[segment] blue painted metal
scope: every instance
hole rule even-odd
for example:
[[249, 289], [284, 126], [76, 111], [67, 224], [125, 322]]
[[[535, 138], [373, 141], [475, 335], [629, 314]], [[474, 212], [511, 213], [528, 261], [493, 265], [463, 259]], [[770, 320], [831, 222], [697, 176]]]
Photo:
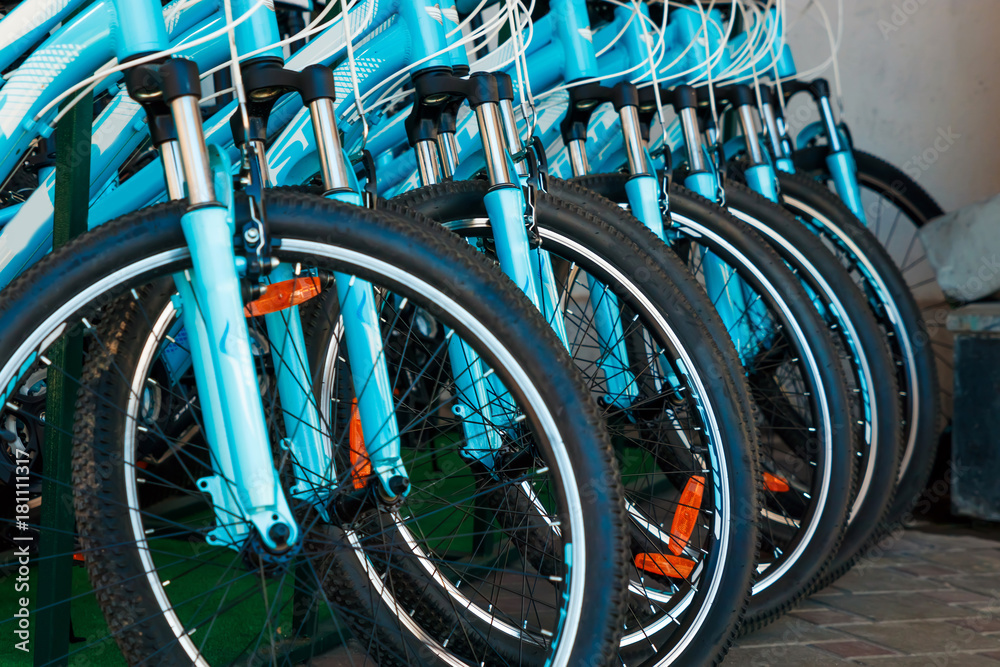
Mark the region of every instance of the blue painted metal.
[[775, 162], [775, 168], [786, 173], [796, 173], [794, 163], [791, 158], [784, 157], [782, 158], [776, 158], [774, 162]]
[[490, 469], [494, 463], [494, 454], [503, 444], [499, 433], [496, 428], [490, 397], [491, 392], [495, 391], [492, 383], [485, 377], [486, 369], [482, 361], [461, 338], [453, 335], [454, 331], [449, 331], [448, 350], [456, 392], [456, 400], [452, 406], [453, 413], [462, 419], [463, 432], [465, 440], [461, 447], [463, 454], [484, 464]]
[[436, 54], [446, 48], [448, 44], [445, 34], [441, 8], [437, 0], [405, 0], [399, 3], [398, 10], [402, 21], [410, 32], [410, 43], [412, 50], [410, 61], [414, 63], [424, 61], [415, 71], [438, 67], [451, 67], [452, 59], [449, 53]]
[[[401, 454], [401, 442], [395, 412], [393, 393], [384, 352], [381, 322], [376, 304], [374, 288], [370, 282], [348, 274], [334, 273], [340, 309], [343, 317], [344, 337], [366, 450], [374, 472], [378, 477], [388, 498], [396, 495], [389, 482], [393, 477], [408, 478]], [[332, 193], [330, 198], [354, 205], [361, 205], [361, 198], [357, 191]]]
[[[248, 18], [237, 26], [234, 32], [238, 51], [242, 54], [263, 49], [280, 41], [281, 37], [278, 29], [276, 17], [272, 7], [260, 6]], [[231, 0], [233, 18], [237, 19], [253, 9], [256, 0]], [[282, 47], [272, 47], [261, 53], [258, 57], [278, 58], [284, 61]]]
[[797, 132], [795, 139], [795, 144], [798, 149], [804, 148], [815, 139], [825, 134], [825, 127], [821, 121], [814, 121]]
[[866, 223], [866, 218], [861, 198], [860, 187], [857, 178], [857, 167], [851, 150], [847, 148], [827, 155], [826, 162], [828, 170], [833, 179], [835, 190], [846, 205], [862, 223]]
[[115, 52], [120, 63], [130, 57], [165, 50], [169, 45], [161, 4], [158, 0], [111, 0], [114, 7], [114, 17], [111, 29], [115, 37]]
[[663, 216], [660, 206], [660, 188], [656, 178], [650, 175], [639, 175], [631, 177], [626, 183], [625, 188], [632, 214], [661, 239], [664, 239]]
[[524, 221], [525, 202], [522, 190], [518, 186], [493, 188], [483, 197], [493, 230], [497, 254], [501, 268], [528, 297], [536, 307], [541, 307], [542, 301], [538, 277], [531, 261], [530, 247]]
[[401, 458], [401, 444], [393, 407], [392, 390], [382, 351], [382, 332], [371, 284], [355, 277], [341, 275], [337, 283], [337, 291], [345, 326], [345, 340], [365, 442], [372, 467], [390, 498], [396, 495], [390, 486], [392, 477], [407, 477]]
[[777, 179], [771, 164], [761, 164], [748, 167], [744, 172], [747, 184], [751, 189], [774, 203], [778, 203]]
[[[329, 441], [320, 419], [319, 410], [312, 391], [312, 379], [298, 305], [264, 315], [273, 362], [285, 429], [285, 445], [290, 452], [296, 482], [290, 489], [293, 496], [311, 503], [323, 513], [331, 491], [336, 485], [336, 473]], [[287, 263], [282, 263], [268, 276], [268, 284], [296, 279], [295, 269]]]
[[593, 45], [593, 34], [591, 30], [585, 2], [581, 0], [553, 0], [550, 4], [550, 11], [554, 17], [553, 26], [553, 38], [561, 43], [565, 57], [565, 68], [564, 77], [568, 82], [598, 76], [597, 62]]
[[0, 70], [5, 70], [54, 28], [72, 14], [76, 9], [84, 4], [87, 0], [23, 0], [0, 20]]
[[685, 179], [685, 187], [702, 196], [713, 201], [717, 200], [718, 192], [718, 181], [714, 173], [706, 172], [696, 172], [688, 175]]
[[[440, 2], [440, 14], [445, 35], [445, 40], [456, 40], [462, 35], [458, 27], [458, 21], [459, 17], [457, 8], [454, 2]], [[466, 50], [464, 47], [452, 48], [449, 52], [452, 66], [469, 66], [469, 62]]]
[[629, 369], [629, 359], [623, 332], [624, 326], [621, 320], [621, 311], [617, 297], [592, 275], [588, 273], [589, 298], [594, 317], [595, 329], [598, 335], [601, 353], [598, 364], [604, 374], [606, 386], [609, 392], [604, 398], [606, 403], [622, 408], [629, 406], [638, 396], [638, 388], [635, 381], [635, 377]]
[[256, 376], [232, 242], [233, 229], [227, 208], [212, 206], [191, 210], [182, 217], [181, 224], [191, 252], [193, 269], [186, 278], [191, 285], [190, 299], [183, 299], [182, 309], [204, 320], [205, 348], [192, 350], [195, 369], [211, 366], [215, 375], [215, 384], [203, 386], [198, 393], [204, 397], [215, 392], [224, 406], [221, 415], [226, 447], [211, 442], [213, 461], [220, 464], [219, 472], [225, 476], [228, 466], [232, 475], [224, 478], [235, 482], [233, 491], [245, 517], [256, 527], [264, 543], [273, 549], [278, 546], [269, 533], [271, 526], [280, 521], [290, 529], [289, 543], [294, 544], [298, 538], [296, 522], [287, 503], [273, 463], [261, 396]]

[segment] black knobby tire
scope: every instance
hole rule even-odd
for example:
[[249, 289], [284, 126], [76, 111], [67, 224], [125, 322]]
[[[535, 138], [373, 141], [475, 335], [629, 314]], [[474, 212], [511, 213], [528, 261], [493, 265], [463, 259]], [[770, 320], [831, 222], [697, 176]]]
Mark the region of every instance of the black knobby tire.
[[[713, 553], [708, 566], [718, 568], [718, 558], [725, 556], [729, 562], [720, 579], [719, 596], [710, 606], [700, 606], [708, 615], [695, 634], [683, 634], [683, 627], [670, 636], [651, 635], [660, 648], [657, 655], [637, 657], [636, 649], [624, 648], [620, 658], [627, 664], [638, 664], [636, 660], [647, 660], [643, 664], [713, 664], [723, 658], [736, 633], [738, 624], [746, 608], [757, 545], [757, 534], [747, 517], [755, 516], [756, 498], [754, 436], [747, 410], [753, 411], [745, 394], [738, 364], [732, 351], [722, 354], [705, 326], [706, 322], [718, 330], [722, 323], [712, 320], [711, 303], [680, 262], [670, 252], [656, 252], [657, 238], [610, 202], [569, 183], [550, 178], [549, 192], [536, 195], [535, 220], [543, 249], [549, 249], [556, 257], [571, 258], [614, 290], [615, 278], [602, 272], [583, 257], [573, 254], [572, 245], [579, 245], [596, 254], [628, 278], [628, 282], [666, 316], [670, 326], [694, 361], [709, 393], [728, 454], [730, 486], [736, 498], [740, 498], [737, 518], [726, 527], [730, 536], [729, 554]], [[447, 223], [486, 216], [483, 197], [489, 186], [483, 182], [469, 181], [428, 186], [400, 196], [395, 200], [436, 220]], [[671, 654], [678, 633], [690, 640], [686, 647]], [[476, 234], [457, 225], [451, 228], [463, 234]], [[689, 613], [680, 624], [690, 625]]]
[[[862, 459], [868, 475], [862, 478], [859, 490], [864, 492], [855, 502], [850, 522], [842, 544], [826, 578], [819, 585], [825, 584], [846, 572], [878, 537], [893, 500], [901, 452], [899, 387], [896, 382], [895, 364], [885, 340], [885, 334], [874, 318], [866, 298], [838, 258], [794, 216], [738, 183], [731, 183], [727, 191], [727, 205], [757, 221], [753, 223], [789, 265], [795, 267], [797, 275], [817, 293], [825, 295], [827, 315], [830, 325], [838, 328], [853, 353], [853, 371], [861, 377], [860, 363], [867, 367], [865, 384], [874, 403], [873, 414], [877, 420], [871, 433], [870, 450], [863, 453]], [[839, 312], [828, 304], [834, 296], [839, 304]]]
[[[0, 372], [10, 383], [27, 356], [44, 348], [59, 334], [58, 322], [83, 323], [86, 332], [94, 332], [85, 319], [96, 322], [107, 304], [101, 329], [109, 338], [108, 356], [91, 364], [78, 400], [78, 419], [74, 433], [74, 476], [77, 519], [90, 575], [121, 649], [131, 663], [155, 658], [166, 665], [191, 663], [157, 607], [151, 587], [132, 549], [122, 546], [138, 539], [130, 534], [121, 451], [121, 420], [94, 405], [102, 397], [113, 402], [127, 398], [128, 388], [109, 380], [108, 372], [126, 362], [148, 320], [130, 311], [128, 288], [140, 288], [157, 275], [168, 275], [190, 264], [180, 221], [185, 206], [176, 202], [132, 213], [90, 232], [40, 261], [7, 289], [0, 313], [0, 357], [6, 360]], [[579, 583], [587, 590], [588, 610], [581, 614], [568, 656], [569, 664], [610, 663], [617, 649], [624, 592], [622, 543], [624, 514], [614, 458], [596, 408], [544, 322], [510, 282], [499, 282], [491, 264], [470, 251], [461, 241], [421, 222], [290, 193], [271, 193], [267, 199], [272, 235], [287, 242], [276, 254], [310, 267], [330, 262], [311, 248], [335, 246], [400, 267], [458, 303], [497, 339], [518, 343], [509, 345], [542, 405], [560, 406], [556, 423], [560, 442], [569, 443], [572, 467], [561, 467], [558, 474], [573, 477], [583, 512], [602, 519], [589, 521], [576, 549], [588, 554], [586, 571]], [[347, 605], [366, 610], [362, 625], [349, 618], [356, 630], [371, 624], [370, 582], [351, 558], [340, 555], [330, 564], [336, 581], [328, 588], [332, 598], [340, 591]], [[398, 648], [403, 655], [421, 655], [400, 632], [381, 604], [377, 640]], [[378, 270], [349, 259], [345, 265], [358, 277], [379, 279]], [[286, 249], [290, 238], [319, 243], [296, 251]], [[503, 365], [485, 355], [498, 375], [504, 375]], [[392, 288], [405, 295], [413, 289], [390, 281]], [[521, 401], [520, 389], [505, 378], [508, 388]], [[38, 341], [44, 326], [56, 333]], [[538, 341], [534, 346], [519, 345], [524, 340]], [[545, 441], [537, 445], [546, 451], [552, 443]], [[126, 278], [112, 276], [118, 268]], [[448, 320], [444, 310], [434, 314]]]
[[[793, 606], [823, 577], [841, 542], [854, 483], [854, 471], [850, 453], [854, 445], [852, 429], [848, 426], [850, 411], [846, 384], [838, 351], [823, 323], [811, 306], [800, 284], [770, 247], [744, 224], [725, 212], [722, 208], [674, 183], [670, 195], [671, 212], [675, 217], [675, 228], [682, 236], [689, 233], [732, 267], [742, 267], [738, 273], [760, 295], [777, 294], [770, 309], [780, 312], [783, 303], [804, 332], [798, 341], [809, 348], [815, 356], [820, 376], [828, 394], [833, 446], [829, 454], [830, 478], [827, 489], [829, 502], [813, 524], [816, 528], [795, 563], [772, 584], [763, 589], [755, 588], [750, 611], [742, 629], [744, 633], [771, 622]], [[620, 174], [600, 174], [573, 179], [616, 202], [628, 203], [625, 186], [628, 176]], [[764, 278], [755, 277], [754, 271], [759, 271]], [[728, 336], [723, 328], [723, 334], [729, 346]]]
[[[904, 323], [908, 324], [908, 339], [913, 348], [914, 368], [906, 385], [908, 402], [918, 401], [923, 406], [916, 420], [910, 419], [904, 439], [903, 465], [897, 487], [896, 496], [888, 517], [891, 527], [903, 520], [919, 500], [931, 477], [935, 463], [940, 434], [941, 388], [938, 367], [940, 361], [934, 350], [933, 334], [928, 331], [920, 307], [898, 266], [879, 241], [868, 233], [854, 233], [857, 227], [867, 231], [848, 210], [848, 221], [844, 226], [847, 234], [858, 238], [856, 242], [884, 278], [887, 287]], [[906, 173], [882, 159], [863, 151], [854, 150], [859, 184], [891, 202], [903, 212], [914, 227], [918, 229], [944, 212], [928, 193]], [[797, 167], [812, 176], [822, 177], [826, 170], [824, 161], [827, 151], [825, 147], [813, 147], [797, 151], [793, 156]], [[825, 197], [816, 196], [817, 205], [823, 205], [833, 213], [843, 208], [842, 201], [824, 188]], [[904, 411], [904, 415], [912, 414], [913, 408], [911, 404]], [[935, 326], [941, 327], [944, 322], [938, 321]]]
[[[854, 148], [853, 153], [858, 169], [859, 183], [880, 193], [905, 211], [918, 227], [943, 214], [943, 210], [925, 189], [904, 172], [890, 163], [876, 156]], [[792, 156], [796, 168], [808, 173], [814, 174], [826, 171], [825, 157], [830, 152], [824, 145], [795, 151]]]

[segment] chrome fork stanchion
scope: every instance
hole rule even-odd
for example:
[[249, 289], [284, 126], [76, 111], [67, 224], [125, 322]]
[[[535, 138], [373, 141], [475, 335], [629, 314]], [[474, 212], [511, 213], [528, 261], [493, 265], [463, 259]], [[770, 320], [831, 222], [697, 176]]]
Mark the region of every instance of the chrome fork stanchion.
[[[298, 542], [299, 530], [273, 465], [271, 445], [245, 317], [243, 300], [232, 239], [234, 232], [228, 209], [220, 203], [201, 119], [198, 68], [191, 60], [170, 59], [158, 66], [163, 100], [168, 103], [187, 189], [188, 210], [180, 220], [191, 254], [193, 270], [174, 277], [182, 297], [184, 321], [194, 341], [193, 356], [197, 380], [206, 401], [215, 475], [198, 481], [201, 487], [212, 495], [214, 504], [231, 517], [234, 503], [239, 502], [238, 516], [245, 516], [254, 527], [264, 549], [283, 552]], [[245, 524], [233, 528], [232, 521], [221, 522], [208, 536], [209, 541], [235, 547], [248, 537]], [[173, 149], [167, 148], [165, 166], [171, 167]], [[139, 78], [144, 72], [139, 68], [130, 73]]]
[[[453, 179], [458, 165], [458, 148], [457, 139], [454, 132], [445, 132], [443, 131], [438, 133], [437, 140], [437, 145], [441, 158], [442, 175], [446, 179]], [[421, 154], [418, 149], [418, 156]]]
[[348, 174], [336, 121], [333, 100], [324, 97], [310, 101], [308, 105], [310, 113], [320, 161], [323, 183], [327, 191], [351, 190], [351, 182]]
[[[441, 181], [441, 174], [437, 151], [438, 145], [435, 141], [429, 140], [423, 140], [417, 142], [414, 147], [416, 154], [418, 171], [421, 182], [425, 186], [433, 185]], [[440, 142], [441, 135], [439, 133], [438, 138]]]
[[567, 146], [572, 172], [575, 177], [585, 176], [589, 174], [590, 169], [586, 149], [586, 141], [582, 139], [574, 139], [568, 142]]
[[840, 140], [840, 134], [834, 116], [830, 101], [829, 96], [825, 94], [820, 94], [816, 96], [819, 107], [821, 120], [825, 130], [829, 144], [830, 152], [835, 153], [841, 151], [843, 147]]
[[645, 149], [641, 134], [637, 110], [637, 106], [628, 105], [620, 108], [619, 114], [630, 174], [635, 175], [653, 173], [647, 160]]
[[179, 200], [184, 198], [184, 169], [177, 140], [170, 140], [163, 143], [158, 147], [164, 171], [167, 192], [170, 200]]
[[690, 170], [692, 172], [702, 172], [707, 171], [707, 165], [702, 147], [701, 138], [698, 128], [698, 121], [695, 108], [691, 107], [680, 108], [679, 114], [681, 121]]
[[199, 104], [199, 95], [182, 95], [170, 101], [170, 106], [178, 136], [177, 142], [188, 192], [190, 206], [197, 206], [216, 201], [214, 181], [209, 163], [207, 147], [204, 135]]
[[785, 141], [783, 139], [784, 134], [782, 130], [779, 126], [779, 118], [777, 117], [773, 103], [773, 96], [767, 88], [762, 87], [762, 101], [760, 110], [765, 130], [769, 140], [770, 148], [775, 159], [787, 158], [789, 155]]
[[744, 136], [746, 140], [746, 145], [751, 165], [758, 165], [764, 163], [764, 156], [759, 143], [757, 125], [754, 116], [754, 107], [748, 104], [742, 104], [737, 107], [737, 111]]
[[516, 185], [515, 175], [511, 172], [504, 139], [504, 132], [500, 116], [498, 102], [485, 102], [475, 108], [476, 117], [484, 147], [485, 159], [489, 179], [491, 186], [506, 185]]

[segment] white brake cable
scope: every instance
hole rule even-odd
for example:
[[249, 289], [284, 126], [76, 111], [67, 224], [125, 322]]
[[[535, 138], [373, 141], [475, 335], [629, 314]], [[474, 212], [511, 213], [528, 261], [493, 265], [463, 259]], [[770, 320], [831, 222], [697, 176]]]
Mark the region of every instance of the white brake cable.
[[[518, 91], [522, 116], [526, 121], [527, 138], [529, 142], [534, 135], [537, 118], [535, 106], [527, 74], [526, 50], [530, 40], [526, 44], [522, 38], [522, 32], [517, 21], [517, 6], [523, 6], [519, 1], [509, 3], [510, 24], [512, 33], [510, 37], [514, 40], [515, 62], [515, 71], [518, 81]], [[525, 22], [532, 26], [532, 37], [533, 35], [533, 22], [529, 10], [526, 14]], [[523, 144], [527, 148], [527, 140]]]
[[[232, 30], [238, 25], [249, 19], [252, 14], [271, 0], [258, 0], [251, 8], [232, 23], [198, 39], [177, 46], [169, 49], [147, 55], [110, 68], [101, 70], [71, 87], [59, 95], [37, 113], [32, 119], [36, 123], [63, 100], [92, 84], [98, 83], [109, 75], [163, 58], [213, 40], [226, 34]], [[78, 96], [74, 101], [78, 101], [82, 96]], [[48, 125], [54, 127], [54, 121]]]
[[[640, 13], [639, 17], [656, 36], [656, 43], [662, 51], [656, 65], [658, 70], [668, 70], [681, 61], [684, 57], [697, 43], [697, 38], [689, 42], [681, 52], [669, 63], [665, 65], [660, 64], [666, 56], [665, 33], [665, 15], [663, 25], [659, 26], [650, 18]], [[573, 86], [602, 80], [608, 78], [615, 78], [629, 73], [644, 65], [639, 65], [626, 70], [579, 82], [574, 82]], [[672, 77], [679, 77], [699, 71], [704, 67], [704, 62], [699, 61], [696, 65], [676, 73], [672, 73]], [[606, 3], [631, 9], [633, 5], [617, 0], [602, 0]], [[712, 55], [713, 60], [717, 60], [721, 55], [725, 47], [725, 41]], [[665, 3], [665, 7], [671, 5], [678, 7], [689, 7], [689, 5], [669, 0]], [[548, 92], [553, 93], [569, 88], [568, 86], [561, 86]]]
[[[654, 61], [656, 46], [661, 46], [664, 54], [666, 50], [664, 39], [663, 31], [667, 18], [667, 7], [664, 3], [659, 42], [655, 45], [650, 47], [650, 42], [646, 42], [649, 53], [648, 61], [650, 66], [649, 72], [652, 85], [654, 98], [657, 109], [657, 114], [658, 122], [661, 130], [662, 144], [666, 149], [666, 142], [667, 128], [662, 100], [660, 91], [657, 71], [658, 67], [658, 62]], [[641, 15], [639, 4], [640, 0], [632, 0], [635, 7], [636, 14]], [[665, 197], [670, 194], [665, 192], [660, 194]], [[648, 31], [643, 30], [644, 35], [649, 35]]]
[[[783, 80], [789, 80], [801, 78], [807, 78], [819, 73], [824, 70], [837, 60], [840, 46], [840, 30], [836, 39], [833, 35], [833, 30], [830, 24], [829, 17], [818, 2], [811, 2], [807, 7], [815, 4], [819, 10], [831, 45], [831, 55], [821, 64], [803, 72], [794, 75], [783, 77]], [[835, 89], [840, 96], [839, 67], [835, 67]], [[842, 1], [838, 0], [838, 4]]]
[[445, 37], [448, 38], [457, 33], [461, 33], [464, 27], [469, 24], [474, 16], [484, 8], [484, 6], [491, 0], [480, 0], [479, 4], [472, 10], [466, 18], [457, 24], [455, 28], [446, 33]]
[[[380, 90], [385, 89], [381, 96], [372, 104], [368, 106], [369, 112], [386, 103], [386, 98], [392, 95], [392, 91], [398, 86], [405, 83], [404, 77], [411, 71], [424, 63], [452, 50], [474, 41], [484, 34], [488, 34], [495, 27], [499, 30], [506, 17], [504, 13], [499, 13], [477, 29], [451, 45], [427, 56], [398, 70], [383, 83], [362, 95], [362, 99], [366, 99]], [[414, 91], [405, 91], [407, 95]]]
[[768, 31], [762, 15], [773, 6], [770, 0], [762, 12], [756, 5], [751, 5], [748, 12], [747, 3], [741, 2], [735, 3], [734, 10], [738, 7], [744, 18], [744, 23], [749, 24], [752, 17], [753, 28], [752, 32], [747, 33], [747, 38], [739, 54], [733, 58], [733, 62], [717, 76], [717, 82], [726, 79], [740, 80], [747, 75], [742, 73], [749, 69], [755, 76], [755, 65], [767, 55], [769, 49], [773, 44], [777, 31]]
[[[839, 51], [843, 27], [843, 0], [838, 0], [838, 17], [839, 23], [836, 37], [834, 37], [830, 20], [826, 11], [821, 2], [815, 2], [816, 6], [822, 17], [831, 49], [831, 54], [829, 60], [832, 67], [834, 82], [834, 90], [838, 100], [842, 100], [842, 92], [839, 68]], [[840, 105], [842, 108], [842, 101]]]
[[[715, 0], [711, 1], [707, 12], [700, 3], [696, 3], [703, 21], [703, 30], [706, 41], [706, 59], [700, 63], [696, 69], [700, 70], [704, 67], [704, 71], [694, 77], [689, 83], [694, 86], [699, 87], [704, 85], [708, 82], [712, 81], [711, 72], [714, 67], [723, 56], [732, 34], [735, 23], [735, 13], [731, 13], [729, 22], [723, 35], [718, 48], [714, 53], [708, 53], [708, 36], [709, 12], [714, 8]], [[713, 109], [713, 116], [715, 115], [714, 106], [714, 95], [710, 95], [710, 99]], [[711, 25], [719, 25], [713, 21]], [[702, 77], [706, 81], [701, 81]]]
[[[617, 72], [572, 82], [555, 87], [538, 95], [539, 99], [567, 90], [573, 87], [587, 84], [600, 82], [606, 79], [622, 77], [642, 68], [646, 67], [647, 63], [643, 61], [627, 69]], [[651, 18], [639, 13], [638, 16], [643, 20], [652, 26], [653, 30], [659, 35], [660, 33], [659, 29]], [[605, 0], [606, 2], [631, 9], [635, 12], [635, 8], [631, 3], [627, 4], [613, 0]]]
[[346, 46], [350, 77], [355, 98], [355, 105], [362, 127], [362, 140], [360, 150], [364, 150], [366, 145], [369, 133], [369, 127], [365, 115], [362, 98], [361, 97], [353, 48], [353, 35], [350, 34], [350, 22], [348, 12], [347, 0], [340, 0], [341, 8], [341, 13], [343, 17], [344, 31], [344, 35]]
[[[717, 110], [714, 87], [712, 77], [712, 68], [714, 64], [709, 53], [710, 41], [708, 38], [708, 12], [701, 8], [702, 23], [705, 36], [706, 66], [704, 71], [708, 89], [710, 111], [717, 130], [717, 136], [721, 136], [718, 132], [721, 132]], [[709, 12], [714, 5], [715, 0], [712, 0], [709, 6]], [[725, 48], [725, 40], [722, 40], [721, 48]], [[731, 17], [735, 15], [735, 11]]]
[[[531, 42], [534, 36], [534, 25], [530, 18], [535, 6], [535, 0], [532, 0], [530, 5], [525, 8], [525, 20], [519, 24], [518, 31], [523, 33], [526, 28], [529, 34], [527, 43]], [[518, 56], [518, 52], [512, 35], [510, 39], [513, 46], [513, 55], [507, 59], [493, 66], [492, 69], [499, 71], [506, 69], [509, 65], [513, 63]], [[523, 0], [516, 0], [522, 8], [524, 6]], [[498, 12], [498, 16], [502, 15]]]
[[226, 24], [229, 28], [227, 36], [231, 58], [230, 63], [230, 71], [236, 98], [245, 134], [245, 139], [249, 142], [250, 124], [246, 103], [246, 99], [235, 36], [235, 26], [232, 21], [232, 13], [231, 0], [223, 0]]
[[[696, 64], [688, 69], [674, 74], [675, 77], [685, 76], [693, 73], [697, 73], [689, 83], [694, 86], [703, 85], [698, 82], [704, 75], [703, 70], [709, 70], [721, 58], [726, 48], [732, 29], [733, 21], [731, 20], [716, 51], [708, 55], [706, 60], [698, 60]], [[700, 4], [694, 3], [704, 21], [700, 34], [706, 41], [706, 51], [708, 47], [707, 13]], [[697, 34], [684, 51], [685, 53], [696, 46], [698, 38]], [[687, 6], [680, 3], [671, 2], [674, 6], [683, 7]], [[709, 7], [710, 11], [714, 2]], [[712, 25], [719, 25], [713, 22]]]
[[[295, 34], [282, 40], [239, 56], [240, 61], [246, 60], [277, 47], [282, 47], [286, 45], [332, 28], [335, 23], [342, 19], [341, 14], [320, 25], [318, 24], [338, 3], [330, 2], [327, 7], [302, 30]], [[200, 77], [204, 79], [230, 66], [230, 62], [226, 61], [202, 73]], [[273, 0], [263, 0], [268, 3]]]

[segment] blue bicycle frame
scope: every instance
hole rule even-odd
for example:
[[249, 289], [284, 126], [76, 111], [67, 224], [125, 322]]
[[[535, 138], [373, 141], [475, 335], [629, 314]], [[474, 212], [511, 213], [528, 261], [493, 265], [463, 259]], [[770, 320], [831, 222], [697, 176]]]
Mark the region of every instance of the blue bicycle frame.
[[[526, 54], [528, 76], [533, 90], [542, 91], [563, 83], [606, 76], [649, 60], [649, 43], [640, 24], [631, 20], [632, 11], [620, 8], [616, 10], [616, 22], [595, 34], [592, 43], [580, 35], [590, 33], [585, 4], [576, 0], [552, 2], [550, 13], [534, 23], [532, 40]], [[590, 125], [588, 144], [597, 143], [596, 171], [614, 171], [627, 163], [633, 175], [626, 187], [633, 214], [663, 240], [669, 243], [670, 237], [663, 227], [663, 212], [660, 206], [661, 193], [653, 161], [644, 147], [629, 157], [622, 144], [621, 115], [605, 107], [595, 113]], [[745, 287], [720, 260], [710, 254], [705, 257], [706, 280], [709, 291], [732, 335], [737, 349], [747, 359], [767, 340], [752, 323], [763, 321], [762, 306], [748, 308]], [[538, 131], [550, 157], [550, 171], [559, 176], [583, 175], [584, 169], [571, 169], [569, 151], [563, 151], [558, 125], [563, 113], [560, 108], [542, 110], [538, 117]], [[482, 158], [472, 140], [473, 129], [467, 118], [457, 131], [460, 163], [459, 175], [481, 170]], [[375, 134], [369, 142], [376, 149], [387, 150], [400, 139], [401, 127], [391, 124], [384, 132]], [[608, 63], [597, 59], [596, 52], [602, 37], [618, 35], [624, 27], [625, 32], [618, 46], [608, 54]], [[688, 185], [714, 198], [718, 185], [696, 174]], [[500, 50], [476, 63], [476, 69], [490, 69], [499, 59], [508, 59], [511, 53]], [[612, 295], [593, 289], [592, 294], [609, 313], [616, 311], [617, 305]], [[415, 185], [412, 176], [389, 187], [391, 191], [405, 190]], [[609, 325], [608, 341], [617, 333]], [[678, 149], [682, 144], [679, 137], [673, 136]]]
[[[359, 313], [358, 318], [344, 318], [345, 334], [355, 378], [372, 376], [377, 380], [368, 388], [356, 387], [366, 445], [374, 468], [387, 490], [393, 477], [405, 477], [399, 457], [398, 433], [386, 392], [389, 385], [380, 346], [378, 321], [370, 286], [358, 280], [337, 280], [342, 312]], [[117, 214], [163, 197], [164, 171], [150, 164], [122, 185], [117, 183], [112, 170], [138, 145], [139, 108], [120, 92], [96, 122], [95, 137], [111, 137], [92, 158], [93, 173], [105, 178], [94, 182], [91, 223], [92, 227]], [[456, 413], [463, 413], [468, 455], [484, 460], [501, 445], [495, 426], [515, 418], [494, 407], [503, 404], [505, 391], [487, 371], [462, 341], [451, 337], [449, 351], [458, 390]], [[415, 31], [429, 56], [433, 37], [443, 44], [444, 34], [428, 22], [427, 8], [370, 2], [355, 7], [350, 13], [352, 32], [367, 30], [374, 38], [361, 57], [380, 64], [379, 72], [393, 72], [406, 65], [405, 56], [438, 65], [453, 61], [451, 54], [428, 59], [424, 53], [399, 48], [401, 37]], [[319, 463], [303, 465], [295, 491], [321, 502], [318, 480], [308, 470], [330, 470], [329, 455], [315, 443], [318, 427], [315, 406], [302, 401], [301, 386], [308, 386], [308, 368], [301, 362], [293, 368], [280, 367], [279, 384], [284, 409], [292, 405], [297, 423], [289, 443], [300, 461]], [[51, 178], [49, 174], [0, 236], [0, 245], [13, 260], [3, 264], [6, 281], [48, 250], [47, 234], [51, 224]], [[306, 112], [300, 112], [276, 141], [269, 157], [272, 183], [299, 183], [319, 169], [315, 139]], [[539, 281], [523, 251], [528, 247], [522, 220], [524, 206], [520, 188], [510, 187], [491, 195], [489, 205], [499, 221], [517, 216], [518, 225], [508, 225], [513, 241], [506, 265], [537, 303]], [[267, 317], [268, 336], [281, 343], [274, 348], [279, 355], [281, 348], [303, 349], [297, 313], [294, 308], [281, 314], [282, 321]], [[336, 37], [310, 43], [288, 63], [294, 69], [315, 60], [332, 61], [343, 53], [343, 41]], [[207, 122], [205, 133], [209, 142], [227, 147], [230, 159], [239, 156], [230, 139], [228, 118], [236, 106], [232, 104]], [[202, 68], [215, 66], [229, 56], [222, 38], [191, 52]], [[199, 381], [212, 382], [207, 370], [199, 368], [200, 343], [208, 343], [197, 321], [187, 322], [188, 309], [183, 309], [186, 330], [195, 332], [192, 355]], [[270, 43], [277, 38], [273, 29], [256, 21], [254, 29], [242, 34], [239, 48]], [[292, 98], [284, 98], [271, 115], [271, 127], [283, 125], [297, 110]], [[191, 28], [176, 41], [188, 41], [212, 31], [219, 20], [216, 14], [208, 24]], [[92, 13], [68, 25], [79, 31], [96, 28]], [[240, 514], [227, 498], [217, 498], [218, 514]], [[86, 54], [91, 68], [104, 59], [95, 44]], [[353, 95], [338, 86], [341, 110], [351, 105]], [[371, 75], [362, 82], [362, 90], [370, 90], [380, 82]], [[487, 383], [501, 399], [493, 401], [492, 415], [486, 389]], [[354, 192], [337, 196], [358, 203], [357, 184], [352, 182]], [[206, 490], [216, 490], [222, 487], [208, 479]], [[215, 155], [221, 172], [226, 155]], [[216, 536], [233, 544], [239, 536]], [[182, 298], [196, 296], [180, 286]], [[66, 39], [62, 30], [52, 40]], [[398, 8], [403, 21], [392, 18]], [[280, 266], [273, 278], [284, 277]], [[334, 34], [336, 24], [324, 34]], [[283, 395], [291, 393], [287, 405]]]

